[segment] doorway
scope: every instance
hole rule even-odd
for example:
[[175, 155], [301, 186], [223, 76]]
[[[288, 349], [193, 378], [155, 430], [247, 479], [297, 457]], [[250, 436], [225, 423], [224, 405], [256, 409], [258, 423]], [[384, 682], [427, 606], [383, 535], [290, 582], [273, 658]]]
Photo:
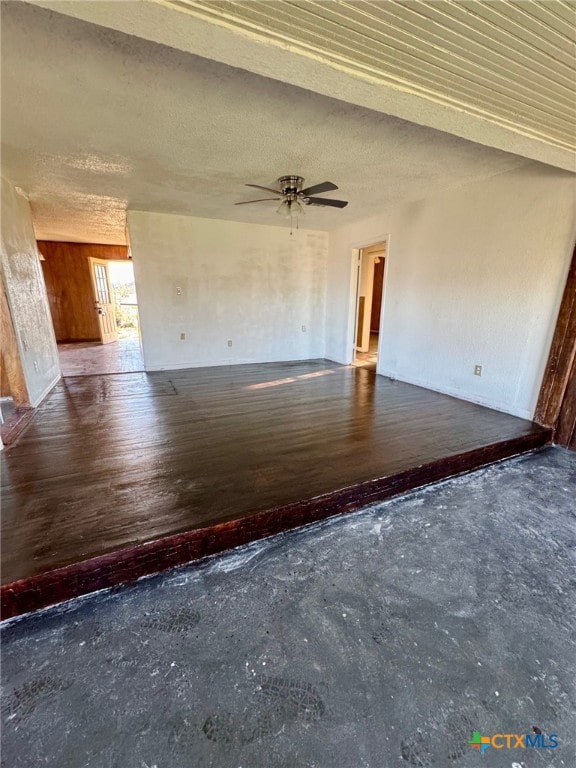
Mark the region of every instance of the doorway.
[[383, 240], [362, 248], [358, 252], [356, 306], [353, 365], [376, 370], [380, 348], [380, 335], [381, 315], [383, 301], [387, 242]]
[[133, 265], [124, 246], [39, 241], [39, 248], [44, 257], [42, 264], [58, 348], [63, 377], [138, 372], [144, 370], [139, 328], [139, 321]]
[[95, 300], [94, 304], [101, 333], [101, 341], [94, 343], [71, 343], [58, 345], [63, 377], [70, 376], [138, 372], [144, 370], [140, 337], [138, 309], [132, 260], [102, 260], [90, 258], [90, 263]]

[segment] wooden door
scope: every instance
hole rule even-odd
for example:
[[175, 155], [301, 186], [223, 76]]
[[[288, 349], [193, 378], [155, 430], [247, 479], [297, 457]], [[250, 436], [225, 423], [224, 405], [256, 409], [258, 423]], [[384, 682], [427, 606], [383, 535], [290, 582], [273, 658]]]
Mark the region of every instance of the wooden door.
[[113, 300], [113, 295], [110, 282], [107, 261], [90, 257], [90, 264], [95, 303], [95, 311], [97, 312], [100, 330], [101, 342], [104, 344], [116, 341], [118, 337], [116, 319]]
[[374, 265], [373, 287], [370, 329], [371, 333], [378, 333], [380, 329], [380, 322], [382, 305], [384, 272], [385, 260], [381, 255], [378, 262]]

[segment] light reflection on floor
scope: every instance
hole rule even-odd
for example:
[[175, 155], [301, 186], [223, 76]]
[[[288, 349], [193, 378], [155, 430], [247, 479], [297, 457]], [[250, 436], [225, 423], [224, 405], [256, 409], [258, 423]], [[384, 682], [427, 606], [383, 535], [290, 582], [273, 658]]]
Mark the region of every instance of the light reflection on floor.
[[138, 336], [134, 336], [106, 344], [87, 342], [58, 344], [58, 349], [62, 373], [63, 376], [96, 375], [144, 371], [144, 364]]
[[246, 390], [255, 390], [268, 388], [296, 382], [299, 380], [305, 380], [319, 377], [334, 373], [335, 372], [331, 369], [319, 371], [300, 375], [294, 377], [290, 377], [269, 381], [247, 386]]

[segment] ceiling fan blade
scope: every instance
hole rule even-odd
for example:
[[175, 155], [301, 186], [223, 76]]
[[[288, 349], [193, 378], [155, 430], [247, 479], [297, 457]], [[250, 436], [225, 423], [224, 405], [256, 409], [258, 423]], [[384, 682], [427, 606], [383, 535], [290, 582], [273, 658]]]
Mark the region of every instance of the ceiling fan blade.
[[252, 184], [245, 184], [245, 186], [247, 186], [259, 189], [280, 195], [283, 193], [279, 190], [277, 190], [270, 188], [258, 185]]
[[302, 193], [307, 196], [335, 190], [339, 188], [331, 182], [326, 181], [312, 186], [302, 190]]
[[348, 201], [345, 201], [333, 199], [328, 199], [316, 197], [308, 197], [305, 202], [310, 205], [325, 206], [343, 208], [348, 205]]
[[260, 199], [248, 201], [244, 201], [235, 203], [235, 205], [240, 205], [254, 203], [266, 201], [277, 201], [283, 199], [281, 198], [267, 198], [263, 199]]

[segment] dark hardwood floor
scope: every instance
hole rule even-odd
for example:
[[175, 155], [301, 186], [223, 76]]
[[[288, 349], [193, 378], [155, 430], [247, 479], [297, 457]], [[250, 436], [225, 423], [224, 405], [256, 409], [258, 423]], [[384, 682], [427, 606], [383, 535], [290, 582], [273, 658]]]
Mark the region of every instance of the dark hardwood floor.
[[147, 374], [137, 373], [64, 379], [41, 406], [25, 433], [2, 457], [2, 595], [4, 618], [101, 587], [109, 586], [269, 534], [324, 517], [547, 443], [550, 432], [532, 423], [410, 385], [391, 381], [363, 368], [344, 367], [322, 360], [310, 362], [238, 366]]

